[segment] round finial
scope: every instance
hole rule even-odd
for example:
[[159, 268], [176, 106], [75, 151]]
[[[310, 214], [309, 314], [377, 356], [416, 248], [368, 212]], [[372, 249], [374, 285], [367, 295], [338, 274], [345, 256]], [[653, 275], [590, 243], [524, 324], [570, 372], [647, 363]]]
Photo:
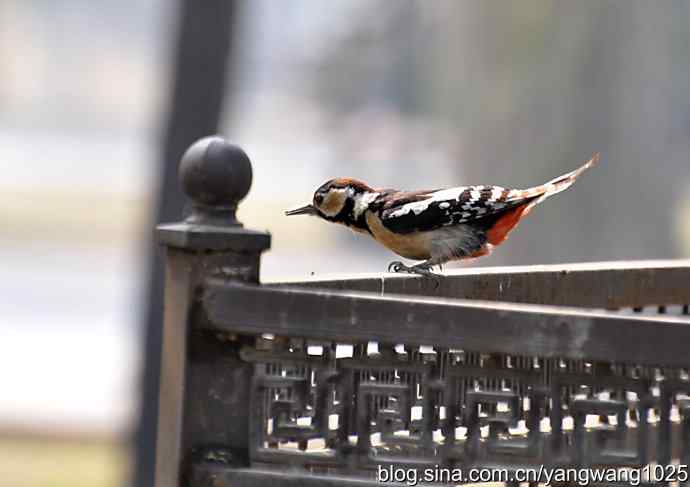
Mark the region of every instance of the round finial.
[[185, 194], [194, 202], [195, 206], [205, 208], [210, 211], [216, 210], [230, 210], [233, 214], [239, 202], [248, 194], [252, 181], [252, 168], [248, 155], [240, 148], [231, 144], [219, 136], [208, 136], [197, 141], [189, 147], [182, 157], [179, 168], [179, 180]]

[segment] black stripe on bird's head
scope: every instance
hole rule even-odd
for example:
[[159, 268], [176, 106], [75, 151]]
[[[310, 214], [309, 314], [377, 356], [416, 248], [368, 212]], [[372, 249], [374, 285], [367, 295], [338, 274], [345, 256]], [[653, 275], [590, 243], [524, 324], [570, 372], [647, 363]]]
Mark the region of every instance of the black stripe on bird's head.
[[292, 210], [286, 212], [287, 216], [303, 214], [308, 214], [318, 216], [332, 221], [338, 219], [338, 217], [345, 218], [345, 214], [350, 212], [354, 201], [357, 196], [367, 192], [374, 191], [369, 186], [362, 182], [351, 178], [336, 178], [325, 183], [316, 190], [314, 194], [312, 204], [308, 205]]

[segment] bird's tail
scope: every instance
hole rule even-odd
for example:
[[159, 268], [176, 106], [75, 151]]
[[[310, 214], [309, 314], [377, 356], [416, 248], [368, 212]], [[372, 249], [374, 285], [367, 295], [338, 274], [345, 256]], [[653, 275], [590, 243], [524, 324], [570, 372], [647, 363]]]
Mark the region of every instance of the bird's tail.
[[533, 204], [538, 204], [546, 198], [565, 190], [571, 186], [585, 171], [594, 166], [599, 162], [599, 153], [595, 153], [589, 161], [577, 169], [553, 179], [541, 185], [520, 191], [520, 198], [532, 198], [540, 196]]
[[526, 216], [534, 207], [542, 202], [547, 198], [553, 195], [565, 190], [571, 186], [580, 175], [590, 168], [596, 165], [599, 161], [599, 153], [595, 153], [589, 161], [577, 169], [553, 179], [541, 185], [523, 190], [513, 190], [507, 199], [510, 201], [529, 200], [529, 202], [523, 206], [523, 210], [520, 213], [520, 218]]
[[581, 174], [591, 167], [597, 164], [600, 155], [596, 152], [588, 162], [579, 168], [571, 172], [567, 173], [538, 186], [523, 190], [511, 190], [508, 195], [506, 201], [512, 203], [511, 208], [504, 213], [487, 232], [487, 237], [488, 243], [495, 246], [501, 243], [507, 238], [508, 234], [518, 223], [523, 218], [537, 205], [550, 196], [558, 193], [570, 187]]
[[560, 176], [542, 185], [545, 188], [546, 192], [549, 196], [556, 194], [570, 187], [580, 175], [590, 168], [596, 165], [599, 161], [599, 153], [595, 153], [589, 161], [579, 168], [573, 171]]

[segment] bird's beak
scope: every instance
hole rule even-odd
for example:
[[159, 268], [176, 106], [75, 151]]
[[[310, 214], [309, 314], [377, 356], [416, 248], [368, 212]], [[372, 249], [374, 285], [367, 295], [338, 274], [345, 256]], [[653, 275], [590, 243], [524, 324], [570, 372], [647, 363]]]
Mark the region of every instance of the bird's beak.
[[290, 210], [285, 211], [285, 216], [302, 215], [316, 215], [317, 213], [316, 209], [313, 205], [309, 204], [302, 207]]

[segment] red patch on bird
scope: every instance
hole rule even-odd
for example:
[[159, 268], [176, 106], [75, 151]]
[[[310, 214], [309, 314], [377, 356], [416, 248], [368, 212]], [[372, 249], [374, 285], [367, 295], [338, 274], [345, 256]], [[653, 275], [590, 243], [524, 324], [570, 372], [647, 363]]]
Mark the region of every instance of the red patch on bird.
[[504, 213], [487, 232], [487, 242], [493, 245], [498, 245], [507, 239], [508, 234], [517, 224], [522, 218], [528, 214], [532, 205], [528, 202]]

